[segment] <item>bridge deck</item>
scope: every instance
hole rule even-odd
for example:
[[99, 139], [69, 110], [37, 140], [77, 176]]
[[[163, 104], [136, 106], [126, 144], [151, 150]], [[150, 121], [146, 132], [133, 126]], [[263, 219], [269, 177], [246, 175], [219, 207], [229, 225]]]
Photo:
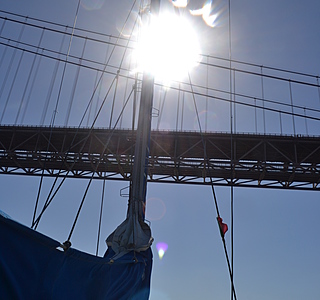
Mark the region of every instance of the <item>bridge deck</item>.
[[[288, 188], [303, 189], [318, 189], [320, 178], [320, 137], [314, 137], [241, 134], [215, 133], [181, 132], [160, 131], [153, 131], [151, 135], [149, 169], [149, 181], [153, 181], [196, 184], [210, 184], [211, 180], [217, 185], [228, 185], [254, 187]], [[135, 140], [136, 134], [130, 130], [118, 130], [77, 128], [6, 126], [0, 126], [0, 173], [9, 174], [41, 175], [44, 169], [44, 176], [63, 176], [87, 178], [93, 176], [100, 179], [129, 180], [131, 175]]]

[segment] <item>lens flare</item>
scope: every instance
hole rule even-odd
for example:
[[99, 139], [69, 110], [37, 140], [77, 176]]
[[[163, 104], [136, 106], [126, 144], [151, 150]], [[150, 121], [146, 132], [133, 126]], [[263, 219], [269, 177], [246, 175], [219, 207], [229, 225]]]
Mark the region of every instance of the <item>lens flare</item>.
[[82, 6], [87, 10], [97, 10], [101, 9], [105, 2], [105, 0], [82, 0], [81, 3]]
[[184, 8], [188, 5], [188, 1], [186, 0], [172, 0], [173, 5], [176, 7]]
[[164, 216], [166, 212], [166, 207], [164, 203], [161, 199], [157, 198], [148, 198], [146, 203], [146, 218], [151, 221], [156, 221], [161, 220]]
[[217, 126], [219, 121], [216, 113], [209, 111], [204, 110], [199, 113], [199, 119], [195, 115], [193, 122], [193, 130], [199, 131], [199, 120], [201, 125], [201, 130], [205, 131], [206, 130], [213, 131], [217, 130]]
[[159, 244], [158, 242], [156, 246], [158, 253], [160, 261], [161, 260], [166, 252], [168, 248], [168, 245], [167, 244], [163, 242], [159, 242]]
[[217, 7], [213, 7], [212, 4], [211, 0], [210, 2], [207, 2], [202, 8], [195, 10], [190, 10], [190, 13], [195, 16], [202, 16], [203, 19], [206, 24], [211, 27], [215, 27], [218, 25], [217, 21], [219, 16], [222, 12], [221, 11], [219, 12], [213, 13], [213, 10], [217, 11]]

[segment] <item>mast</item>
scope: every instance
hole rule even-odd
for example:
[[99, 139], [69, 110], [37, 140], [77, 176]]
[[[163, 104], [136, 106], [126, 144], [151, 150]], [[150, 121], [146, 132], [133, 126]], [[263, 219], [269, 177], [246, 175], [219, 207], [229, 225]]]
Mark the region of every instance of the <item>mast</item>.
[[[126, 220], [107, 238], [107, 244], [112, 247], [116, 254], [120, 255], [131, 250], [139, 251], [143, 251], [149, 248], [153, 240], [149, 226], [144, 222], [145, 218], [146, 197], [148, 168], [151, 125], [151, 118], [153, 102], [154, 80], [154, 75], [150, 72], [144, 71], [143, 75], [141, 95], [135, 148], [133, 169], [129, 197], [127, 216]], [[158, 16], [160, 7], [160, 0], [151, 0], [150, 7], [150, 17], [148, 21], [151, 21], [152, 16]]]
[[[146, 194], [147, 187], [148, 163], [150, 150], [149, 147], [150, 141], [151, 121], [153, 101], [154, 81], [154, 77], [152, 73], [144, 71], [143, 76], [139, 111], [137, 132], [134, 157], [134, 161], [131, 185], [129, 199], [129, 203], [128, 214], [138, 212], [139, 219], [144, 220], [145, 216]], [[151, 0], [150, 9], [151, 15], [156, 16], [159, 14], [160, 0]]]

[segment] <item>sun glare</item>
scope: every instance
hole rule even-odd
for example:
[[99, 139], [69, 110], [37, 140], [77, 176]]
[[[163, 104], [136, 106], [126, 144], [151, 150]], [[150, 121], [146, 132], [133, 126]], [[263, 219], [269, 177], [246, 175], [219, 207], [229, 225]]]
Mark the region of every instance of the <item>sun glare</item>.
[[135, 55], [138, 65], [138, 71], [146, 71], [151, 73], [158, 79], [168, 82], [175, 80], [180, 80], [187, 75], [192, 68], [198, 64], [200, 51], [196, 35], [190, 24], [184, 19], [175, 15], [164, 15], [160, 17], [152, 19], [151, 23], [148, 27], [142, 28], [141, 37], [139, 42], [135, 51]]

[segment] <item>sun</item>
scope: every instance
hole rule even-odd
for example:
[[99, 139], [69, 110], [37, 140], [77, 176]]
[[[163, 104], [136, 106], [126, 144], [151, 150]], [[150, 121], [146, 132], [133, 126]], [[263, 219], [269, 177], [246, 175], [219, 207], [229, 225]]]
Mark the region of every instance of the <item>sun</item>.
[[141, 35], [134, 54], [138, 67], [138, 71], [150, 72], [154, 75], [156, 79], [162, 80], [167, 82], [176, 80], [179, 81], [184, 77], [188, 75], [188, 72], [199, 63], [200, 48], [198, 42], [196, 34], [189, 22], [185, 19], [171, 14], [166, 14], [152, 19], [149, 25], [142, 28]]

